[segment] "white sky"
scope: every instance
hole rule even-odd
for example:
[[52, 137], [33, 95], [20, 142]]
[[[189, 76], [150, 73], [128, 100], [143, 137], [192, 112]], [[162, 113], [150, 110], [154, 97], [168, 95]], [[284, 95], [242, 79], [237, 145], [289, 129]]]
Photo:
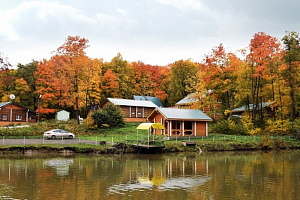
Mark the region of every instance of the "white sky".
[[68, 35], [74, 36], [79, 35], [88, 39], [90, 47], [86, 49], [87, 55], [92, 58], [102, 58], [106, 61], [110, 61], [119, 51], [128, 62], [141, 61], [146, 64], [159, 65], [166, 65], [181, 59], [190, 59], [196, 62], [201, 62], [205, 54], [210, 54], [212, 49], [222, 43], [227, 51], [235, 53], [239, 50], [248, 46], [254, 34], [261, 31], [280, 39], [289, 31], [300, 32], [300, 1], [292, 0], [39, 0], [29, 0], [25, 1], [17, 0], [0, 0], [0, 51], [4, 53], [14, 65], [18, 63], [26, 64], [34, 60], [40, 61], [44, 58], [49, 59], [54, 51], [65, 42]]

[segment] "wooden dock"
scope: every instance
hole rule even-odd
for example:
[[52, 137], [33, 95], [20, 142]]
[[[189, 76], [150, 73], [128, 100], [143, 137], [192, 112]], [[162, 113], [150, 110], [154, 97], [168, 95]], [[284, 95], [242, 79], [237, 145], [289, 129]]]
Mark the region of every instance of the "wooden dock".
[[134, 141], [137, 143], [131, 144], [131, 147], [136, 149], [140, 152], [145, 152], [149, 153], [161, 151], [161, 149], [165, 148], [165, 146], [164, 141], [152, 140], [149, 141], [145, 140], [141, 140], [137, 141]]

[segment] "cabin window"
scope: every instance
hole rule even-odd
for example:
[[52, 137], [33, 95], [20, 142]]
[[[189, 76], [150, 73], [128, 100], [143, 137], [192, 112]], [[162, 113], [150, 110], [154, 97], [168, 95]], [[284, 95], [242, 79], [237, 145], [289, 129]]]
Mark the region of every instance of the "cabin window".
[[3, 114], [2, 116], [2, 120], [5, 121], [9, 118], [8, 117], [7, 114]]
[[22, 119], [22, 115], [16, 115], [16, 119], [17, 121], [21, 121]]

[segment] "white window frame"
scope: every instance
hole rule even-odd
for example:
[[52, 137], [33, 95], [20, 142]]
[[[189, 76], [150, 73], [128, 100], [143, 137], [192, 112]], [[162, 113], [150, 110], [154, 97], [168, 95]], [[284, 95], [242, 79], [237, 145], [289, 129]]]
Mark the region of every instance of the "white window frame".
[[2, 116], [2, 120], [5, 121], [9, 120], [8, 119], [8, 115], [7, 114], [3, 114]]
[[22, 119], [22, 115], [17, 114], [16, 117], [16, 121], [21, 121]]

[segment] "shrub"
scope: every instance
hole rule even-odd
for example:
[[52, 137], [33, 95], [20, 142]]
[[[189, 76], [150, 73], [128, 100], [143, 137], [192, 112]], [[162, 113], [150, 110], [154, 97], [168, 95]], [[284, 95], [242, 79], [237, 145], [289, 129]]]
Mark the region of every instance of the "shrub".
[[98, 128], [115, 127], [122, 127], [125, 125], [124, 121], [124, 117], [121, 109], [117, 106], [112, 104], [108, 104], [102, 109], [100, 109], [92, 113], [91, 117], [93, 118], [94, 122], [97, 126]]
[[226, 120], [221, 120], [211, 126], [211, 131], [215, 133], [223, 134], [227, 134], [227, 135], [231, 134], [238, 135], [248, 135], [249, 133], [248, 129], [244, 125], [240, 120], [235, 120], [235, 121], [229, 118]]

